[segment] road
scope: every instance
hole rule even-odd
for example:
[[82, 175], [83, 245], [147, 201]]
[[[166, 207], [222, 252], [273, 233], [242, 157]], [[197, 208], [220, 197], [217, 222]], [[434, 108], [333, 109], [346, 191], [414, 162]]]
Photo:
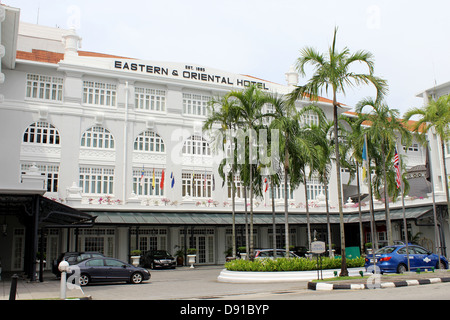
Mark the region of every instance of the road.
[[121, 284], [93, 284], [83, 288], [84, 294], [92, 296], [94, 300], [194, 300], [331, 300], [450, 300], [450, 283], [433, 284], [408, 287], [367, 290], [349, 290], [315, 291], [307, 289], [307, 282], [253, 284], [231, 283], [223, 283], [217, 282], [217, 278], [222, 268], [218, 267], [200, 267], [195, 269], [179, 268], [175, 270], [151, 270], [152, 279], [139, 285]]

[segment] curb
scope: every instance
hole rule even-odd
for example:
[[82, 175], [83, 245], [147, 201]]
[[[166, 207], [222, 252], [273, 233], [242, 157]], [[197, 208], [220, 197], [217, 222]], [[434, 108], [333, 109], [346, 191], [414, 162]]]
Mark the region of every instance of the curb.
[[[272, 272], [242, 271], [230, 271], [223, 269], [217, 278], [217, 282], [240, 283], [260, 283], [283, 282], [310, 281], [317, 278], [317, 270], [311, 271], [280, 271]], [[334, 275], [334, 271], [338, 271], [341, 269], [329, 269], [325, 270], [324, 269], [322, 274], [324, 278], [332, 278]], [[358, 268], [349, 268], [348, 270], [350, 275], [359, 275], [359, 271], [364, 271], [363, 266]]]
[[320, 291], [343, 290], [357, 290], [368, 289], [389, 288], [411, 286], [424, 285], [429, 284], [450, 282], [450, 277], [444, 277], [440, 278], [436, 278], [413, 280], [408, 280], [393, 282], [385, 282], [378, 284], [369, 284], [371, 285], [363, 284], [350, 284], [328, 283], [324, 283], [308, 282], [308, 289], [313, 290]]

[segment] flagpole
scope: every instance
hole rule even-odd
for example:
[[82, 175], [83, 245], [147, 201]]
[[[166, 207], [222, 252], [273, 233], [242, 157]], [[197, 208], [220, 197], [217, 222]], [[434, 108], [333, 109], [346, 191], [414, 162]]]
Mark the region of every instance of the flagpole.
[[376, 235], [376, 229], [374, 213], [373, 208], [372, 189], [371, 182], [371, 178], [370, 159], [368, 149], [367, 137], [366, 134], [364, 136], [365, 152], [367, 167], [367, 175], [369, 191], [369, 198], [370, 214], [371, 218], [370, 222], [371, 228], [372, 253], [374, 269], [374, 274], [378, 273], [377, 272], [376, 263], [375, 252], [377, 248]]
[[[409, 242], [407, 229], [407, 225], [405, 209], [404, 192], [404, 185], [401, 172], [402, 164], [401, 158], [396, 149], [396, 156], [398, 159], [398, 170], [400, 177], [399, 184], [400, 182], [400, 189], [402, 201], [403, 222], [404, 228], [404, 233], [406, 250], [407, 260], [407, 265], [408, 271], [410, 271], [410, 267], [409, 246]], [[396, 159], [394, 157], [394, 167], [395, 165], [395, 161]]]
[[[428, 163], [430, 174], [430, 179], [432, 190], [433, 210], [434, 225], [435, 231], [435, 251], [437, 255], [438, 253], [439, 259], [438, 263], [437, 265], [439, 269], [440, 263], [440, 257], [441, 253], [440, 250], [441, 246], [440, 243], [439, 230], [437, 224], [436, 207], [435, 200], [435, 196], [434, 183], [433, 172], [430, 158], [428, 155]], [[427, 139], [426, 144], [426, 151], [429, 156], [429, 142]]]

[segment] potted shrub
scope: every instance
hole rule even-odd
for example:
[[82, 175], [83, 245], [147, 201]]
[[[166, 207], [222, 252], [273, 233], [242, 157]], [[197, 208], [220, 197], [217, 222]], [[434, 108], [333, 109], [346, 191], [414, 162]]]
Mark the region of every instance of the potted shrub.
[[191, 266], [190, 267], [190, 268], [194, 268], [193, 264], [195, 263], [196, 259], [196, 253], [197, 249], [193, 248], [190, 248], [188, 249], [187, 250], [188, 261]]
[[177, 266], [183, 266], [184, 264], [184, 249], [178, 246], [174, 247], [176, 248], [180, 248], [175, 252], [175, 254], [177, 261]]
[[236, 258], [232, 256], [232, 247], [229, 247], [226, 251], [224, 251], [225, 256], [226, 254], [226, 261], [234, 260]]
[[139, 265], [140, 261], [141, 254], [141, 250], [132, 250], [130, 254], [131, 254], [132, 265], [133, 264], [136, 268]]

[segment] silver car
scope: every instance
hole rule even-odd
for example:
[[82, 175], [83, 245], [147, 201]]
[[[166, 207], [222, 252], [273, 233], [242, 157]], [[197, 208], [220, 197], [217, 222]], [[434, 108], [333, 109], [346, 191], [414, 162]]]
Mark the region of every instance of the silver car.
[[[286, 257], [286, 250], [280, 249], [276, 249], [275, 251], [276, 255], [274, 258], [274, 250], [272, 249], [259, 249], [255, 250], [254, 258], [268, 258], [272, 259], [277, 258], [281, 258]], [[289, 257], [292, 258], [301, 258], [293, 252], [289, 252]]]

